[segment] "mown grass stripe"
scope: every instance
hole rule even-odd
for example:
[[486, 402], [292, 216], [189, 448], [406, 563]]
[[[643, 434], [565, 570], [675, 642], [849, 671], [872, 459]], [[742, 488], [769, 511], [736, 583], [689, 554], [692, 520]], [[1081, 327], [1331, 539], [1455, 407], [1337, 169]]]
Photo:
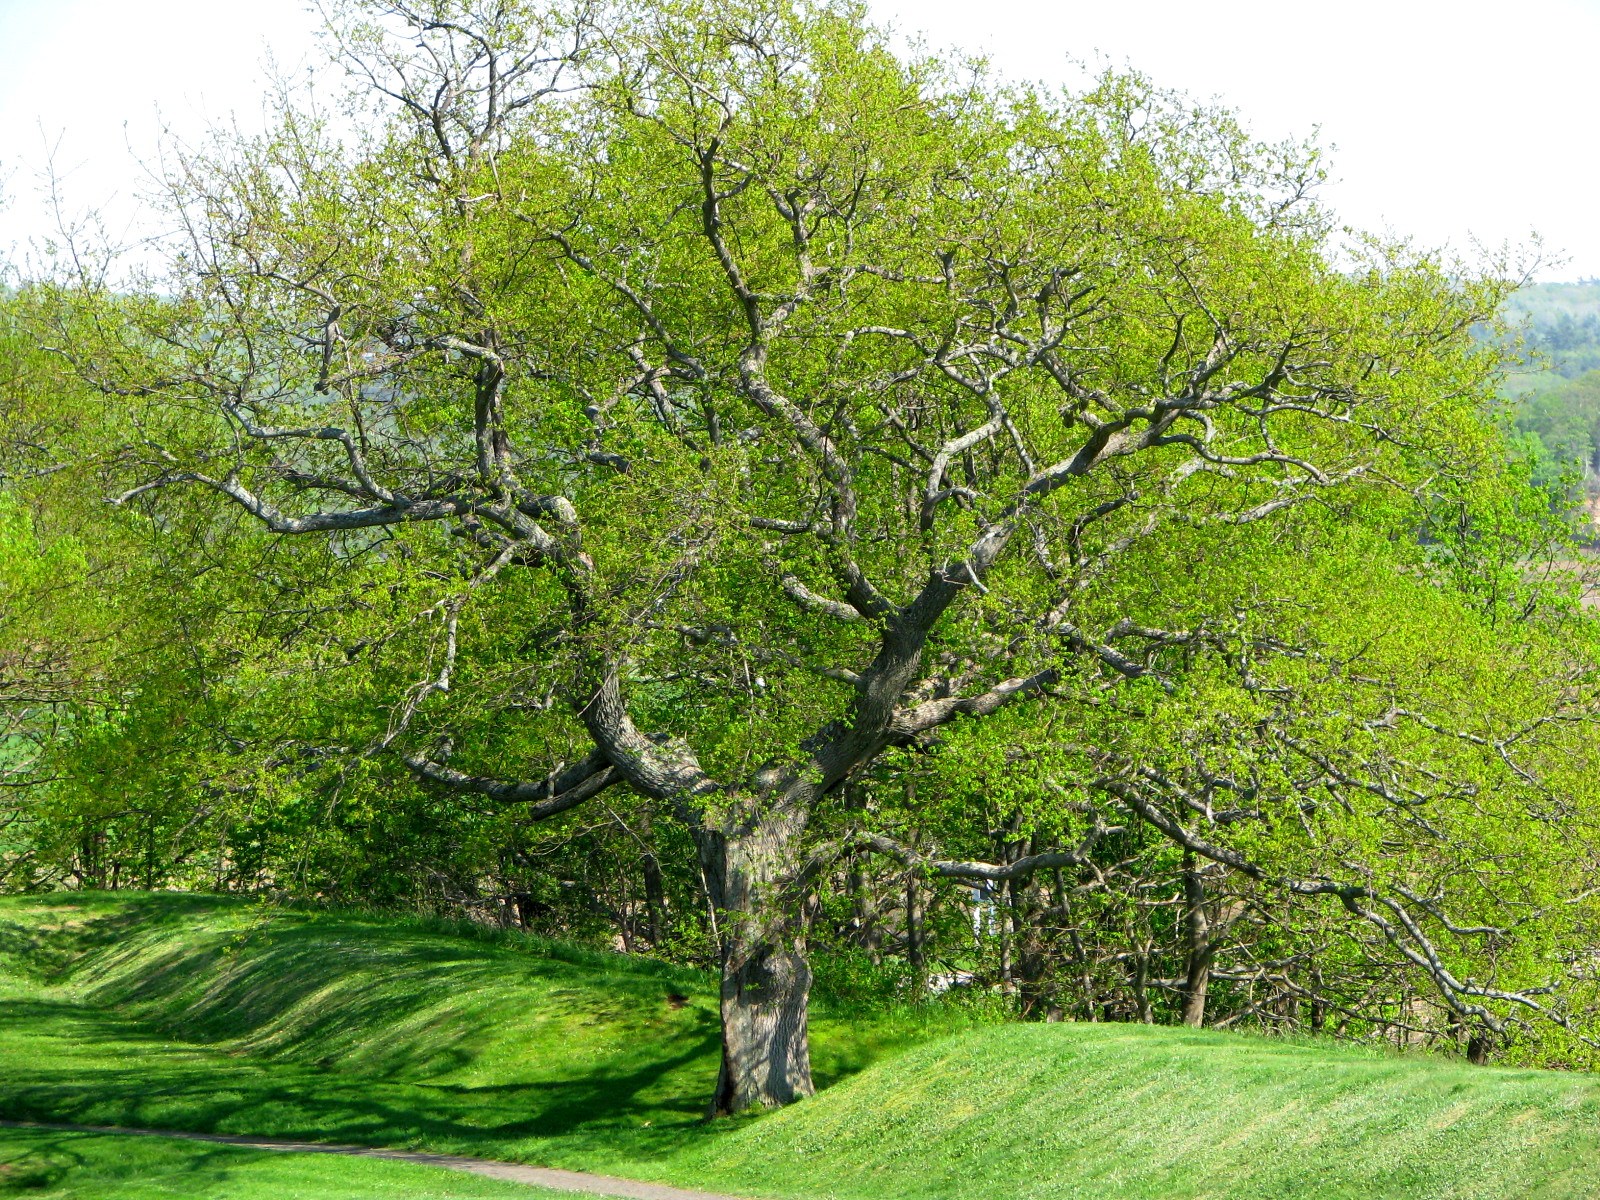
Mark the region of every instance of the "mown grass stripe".
[[0, 1120], [0, 1128], [53, 1132], [86, 1133], [187, 1140], [274, 1152], [321, 1154], [367, 1158], [441, 1168], [509, 1182], [527, 1184], [558, 1191], [626, 1198], [630, 1200], [742, 1200], [737, 1197], [607, 1176], [454, 1155], [246, 1136], [73, 1124]]

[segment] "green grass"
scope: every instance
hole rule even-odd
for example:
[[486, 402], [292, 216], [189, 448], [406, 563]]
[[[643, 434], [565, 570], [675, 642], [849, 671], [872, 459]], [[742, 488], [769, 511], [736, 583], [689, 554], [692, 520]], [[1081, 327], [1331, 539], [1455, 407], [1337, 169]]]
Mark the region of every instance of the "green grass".
[[[387, 918], [278, 909], [212, 897], [118, 893], [0, 899], [0, 1117], [264, 1135], [425, 1149], [645, 1177], [682, 1178], [671, 1166], [686, 1149], [723, 1133], [701, 1123], [718, 1067], [716, 982], [702, 973], [524, 938], [498, 940], [441, 933], [435, 926]], [[815, 1021], [817, 1078], [825, 1086], [904, 1046], [961, 1025], [960, 1014], [908, 1013], [866, 1020], [822, 1010]]]
[[1000, 1195], [1034, 1198], [1195, 1197], [1327, 1200], [1406, 1198], [1600, 1197], [1600, 1083], [1588, 1076], [1476, 1068], [1461, 1064], [1256, 1036], [1125, 1025], [1013, 1026], [940, 1040], [861, 1074], [811, 1102], [772, 1116], [699, 1157], [706, 1178], [731, 1180], [759, 1173], [767, 1186], [799, 1195], [808, 1185], [841, 1195], [961, 1200]]
[[1263, 1037], [1120, 1025], [985, 1025], [939, 1009], [867, 1017], [823, 1008], [815, 1029], [821, 1094], [776, 1115], [705, 1125], [698, 1119], [716, 1069], [714, 982], [693, 972], [530, 940], [466, 937], [414, 922], [267, 908], [198, 896], [59, 896], [0, 899], [0, 1117], [299, 1137], [419, 1148], [591, 1170], [754, 1196], [867, 1200], [1066, 1200], [1255, 1200], [1485, 1200], [1600, 1196], [1600, 1080], [1587, 1075], [1471, 1067], [1449, 1060]]
[[476, 1177], [441, 1168], [320, 1154], [265, 1151], [160, 1138], [0, 1129], [0, 1196], [31, 1197], [35, 1200], [520, 1200], [550, 1200], [565, 1193]]

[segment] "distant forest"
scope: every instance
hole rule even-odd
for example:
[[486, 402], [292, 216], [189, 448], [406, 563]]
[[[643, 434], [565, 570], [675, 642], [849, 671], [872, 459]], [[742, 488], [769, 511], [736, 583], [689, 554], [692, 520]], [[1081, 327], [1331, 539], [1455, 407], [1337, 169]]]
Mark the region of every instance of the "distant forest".
[[1511, 417], [1534, 462], [1537, 476], [1547, 485], [1564, 486], [1575, 499], [1589, 499], [1600, 492], [1600, 279], [1585, 279], [1575, 283], [1534, 284], [1516, 293], [1505, 306], [1512, 323], [1520, 324], [1527, 354], [1525, 369], [1510, 375], [1505, 386], [1506, 397], [1512, 404]]

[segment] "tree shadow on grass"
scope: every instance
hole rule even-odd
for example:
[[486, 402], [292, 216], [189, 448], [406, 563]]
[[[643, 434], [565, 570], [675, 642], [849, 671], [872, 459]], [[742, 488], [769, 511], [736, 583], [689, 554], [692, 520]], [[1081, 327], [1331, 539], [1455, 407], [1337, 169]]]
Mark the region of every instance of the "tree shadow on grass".
[[28, 973], [50, 980], [68, 970], [90, 953], [117, 945], [133, 933], [165, 928], [178, 929], [225, 909], [238, 909], [251, 903], [241, 899], [185, 893], [65, 893], [12, 897], [7, 905], [8, 915], [0, 918], [0, 959], [7, 959]]
[[[348, 1195], [352, 1186], [365, 1195], [412, 1196], [417, 1183], [433, 1183], [428, 1195], [454, 1194], [453, 1182], [420, 1180], [410, 1167], [376, 1166], [376, 1175], [366, 1159], [352, 1169], [336, 1159], [174, 1139], [89, 1132], [0, 1128], [0, 1195], [117, 1195], [136, 1183], [142, 1195], [254, 1197], [275, 1196], [310, 1185], [316, 1193]], [[547, 1195], [542, 1189], [529, 1195]]]
[[469, 1067], [487, 1040], [514, 1034], [537, 1018], [606, 1028], [576, 1033], [581, 1042], [676, 1041], [700, 1036], [702, 1019], [669, 1006], [665, 997], [676, 992], [702, 993], [699, 1009], [713, 1004], [711, 980], [657, 963], [632, 961], [596, 952], [549, 956], [466, 937], [409, 929], [402, 923], [290, 910], [237, 911], [250, 906], [223, 898], [120, 895], [46, 904], [33, 926], [0, 920], [0, 956], [27, 961], [37, 977], [72, 986], [90, 1002], [136, 1016], [171, 1036], [198, 1043], [234, 1043], [234, 1049], [395, 1077], [432, 1078]]
[[[135, 1014], [175, 1036], [197, 1043], [226, 1045], [255, 1054], [393, 1079], [433, 1079], [473, 1067], [489, 1044], [524, 1041], [559, 1056], [583, 1047], [592, 1058], [634, 1058], [645, 1042], [667, 1052], [703, 1039], [706, 1014], [700, 1006], [673, 1011], [666, 999], [669, 989], [650, 979], [617, 981], [602, 991], [576, 967], [536, 960], [508, 960], [479, 948], [376, 941], [334, 945], [322, 930], [288, 932], [248, 954], [230, 957], [213, 946], [185, 945], [140, 964], [136, 977], [91, 990], [89, 1000]], [[541, 1021], [567, 1031], [565, 1039], [536, 1027]]]
[[[14, 924], [0, 925], [0, 953], [33, 953], [41, 939], [54, 978], [68, 981], [81, 999], [0, 999], [0, 1116], [266, 1135], [574, 1162], [585, 1154], [654, 1158], [714, 1135], [699, 1124], [717, 1067], [718, 1033], [714, 983], [705, 976], [584, 951], [559, 956], [362, 916], [268, 909], [224, 898], [116, 895], [46, 904], [43, 936]], [[819, 1082], [832, 1082], [866, 1066], [888, 1046], [844, 1023], [817, 1064]], [[30, 939], [21, 951], [8, 951], [6, 938]], [[667, 1001], [682, 990], [692, 1002]]]
[[0, 1027], [8, 1031], [0, 1049], [8, 1084], [0, 1095], [0, 1118], [260, 1135], [390, 1146], [416, 1146], [495, 1157], [524, 1153], [547, 1159], [556, 1145], [574, 1154], [624, 1148], [641, 1157], [667, 1155], [697, 1134], [700, 1100], [711, 1084], [657, 1094], [674, 1073], [698, 1065], [714, 1069], [717, 1038], [714, 1027], [672, 1054], [562, 1078], [477, 1086], [416, 1083], [322, 1071], [292, 1063], [237, 1060], [206, 1047], [175, 1045], [140, 1023], [62, 1000], [0, 1001]]
[[[41, 955], [54, 977], [67, 976], [87, 1002], [45, 997], [0, 1000], [0, 1053], [8, 1062], [0, 1110], [12, 1117], [266, 1134], [386, 1144], [421, 1144], [490, 1153], [508, 1143], [606, 1139], [625, 1128], [659, 1142], [669, 1129], [694, 1125], [716, 1068], [717, 1030], [709, 999], [686, 1006], [666, 998], [683, 987], [683, 972], [628, 971], [629, 964], [520, 953], [479, 940], [395, 927], [394, 923], [290, 912], [268, 922], [210, 921], [221, 905], [179, 897], [116, 897], [52, 904], [34, 929], [7, 922], [0, 953]], [[449, 1077], [477, 1064], [476, 1081]], [[492, 1042], [497, 1054], [480, 1065], [481, 1051]]]

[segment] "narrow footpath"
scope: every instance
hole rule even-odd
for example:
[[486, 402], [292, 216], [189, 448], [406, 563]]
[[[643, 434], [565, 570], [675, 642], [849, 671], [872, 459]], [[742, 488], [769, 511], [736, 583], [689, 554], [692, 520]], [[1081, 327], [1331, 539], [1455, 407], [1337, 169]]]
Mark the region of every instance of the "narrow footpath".
[[595, 1174], [466, 1157], [400, 1150], [228, 1135], [116, 1127], [0, 1120], [0, 1127], [61, 1132], [79, 1132], [180, 1139], [262, 1150], [367, 1157], [439, 1167], [506, 1181], [528, 1184], [562, 1191], [643, 1200], [743, 1200], [731, 1196]]

